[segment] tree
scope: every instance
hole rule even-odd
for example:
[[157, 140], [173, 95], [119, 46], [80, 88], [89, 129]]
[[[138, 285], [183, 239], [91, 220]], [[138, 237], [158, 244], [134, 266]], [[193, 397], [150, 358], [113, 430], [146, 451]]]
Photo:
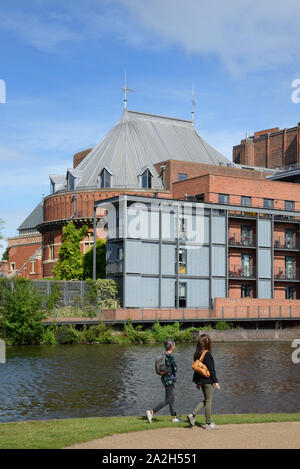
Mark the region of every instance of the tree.
[[[96, 278], [105, 278], [106, 274], [106, 241], [102, 239], [98, 239], [96, 242]], [[84, 279], [93, 278], [93, 247], [84, 255]]]
[[9, 252], [10, 248], [8, 247], [7, 247], [2, 256], [2, 260], [7, 260], [8, 262], [9, 258]]
[[88, 230], [87, 226], [77, 229], [71, 220], [63, 229], [63, 237], [61, 246], [58, 253], [58, 262], [52, 271], [56, 279], [61, 280], [71, 280], [73, 279], [82, 280], [84, 272], [83, 265], [83, 261], [84, 257], [80, 250], [80, 242], [86, 235]]
[[[4, 238], [3, 237], [1, 233], [3, 229], [5, 224], [4, 220], [0, 218], [0, 241]], [[2, 245], [0, 242], [0, 249], [2, 246]]]
[[45, 316], [42, 305], [43, 297], [39, 292], [32, 284], [29, 280], [20, 277], [13, 280], [13, 282], [6, 279], [0, 280], [0, 336], [9, 344], [39, 344], [44, 332], [44, 328], [42, 321]]

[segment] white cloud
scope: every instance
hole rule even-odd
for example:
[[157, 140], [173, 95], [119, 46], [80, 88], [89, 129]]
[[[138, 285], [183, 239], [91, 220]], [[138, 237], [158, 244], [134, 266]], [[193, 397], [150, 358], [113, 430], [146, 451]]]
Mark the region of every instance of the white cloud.
[[140, 49], [161, 49], [175, 46], [183, 48], [187, 54], [216, 56], [222, 61], [231, 73], [236, 75], [262, 68], [288, 64], [299, 61], [300, 55], [300, 44], [299, 40], [300, 20], [298, 0], [288, 0], [281, 2], [266, 0], [256, 3], [251, 0], [213, 0], [209, 2], [201, 0], [81, 0], [60, 2], [44, 0], [45, 11], [38, 10], [39, 2], [33, 3], [30, 13], [15, 8], [4, 12], [0, 19], [0, 29], [18, 36], [34, 47], [46, 51], [55, 51], [61, 43], [78, 43], [110, 37]]
[[219, 57], [232, 73], [236, 74], [253, 70], [257, 68], [275, 66], [279, 64], [290, 63], [300, 57], [300, 45], [299, 40], [300, 18], [298, 12], [299, 4], [297, 0], [287, 0], [281, 3], [268, 0], [256, 3], [251, 0], [226, 0], [212, 0], [208, 2], [201, 0], [137, 0], [115, 0], [120, 4], [130, 10], [132, 21], [146, 29], [150, 33], [158, 35], [165, 45], [178, 45], [184, 48], [188, 54], [213, 54]]

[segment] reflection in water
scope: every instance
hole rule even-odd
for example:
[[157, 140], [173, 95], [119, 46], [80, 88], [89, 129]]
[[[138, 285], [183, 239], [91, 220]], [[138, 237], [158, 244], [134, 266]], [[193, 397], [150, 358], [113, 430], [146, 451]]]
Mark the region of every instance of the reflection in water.
[[[154, 360], [162, 347], [153, 346], [78, 345], [59, 346], [13, 347], [7, 349], [7, 363], [0, 366], [1, 387], [0, 396], [0, 422], [19, 420], [130, 415], [144, 415], [145, 409], [152, 407], [163, 399], [164, 390], [154, 370]], [[300, 380], [300, 365], [293, 364], [291, 360], [291, 343], [215, 343], [213, 350], [217, 374], [221, 387], [221, 393], [214, 389], [213, 411], [217, 413], [280, 412], [300, 412], [299, 390]], [[176, 411], [183, 414], [191, 411], [202, 398], [202, 392], [197, 391], [192, 381], [192, 371], [191, 366], [195, 345], [190, 343], [176, 346], [175, 355], [178, 366], [176, 389]], [[160, 414], [168, 414], [167, 406]]]

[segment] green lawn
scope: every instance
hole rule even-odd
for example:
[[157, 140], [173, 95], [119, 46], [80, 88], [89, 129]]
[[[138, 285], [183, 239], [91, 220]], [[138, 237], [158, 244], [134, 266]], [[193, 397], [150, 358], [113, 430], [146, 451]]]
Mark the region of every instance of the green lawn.
[[[4, 423], [0, 423], [0, 449], [56, 449], [71, 445], [75, 443], [87, 441], [116, 433], [124, 433], [136, 431], [175, 426], [188, 427], [189, 425], [186, 421], [182, 423], [172, 424], [169, 417], [165, 416], [156, 416], [150, 425], [145, 417], [112, 417], [69, 419]], [[214, 422], [221, 425], [230, 424], [294, 421], [300, 421], [300, 413], [295, 413], [291, 414], [248, 414], [214, 415]], [[204, 423], [204, 417], [200, 416], [196, 421], [200, 423]], [[185, 420], [186, 416], [182, 416]]]

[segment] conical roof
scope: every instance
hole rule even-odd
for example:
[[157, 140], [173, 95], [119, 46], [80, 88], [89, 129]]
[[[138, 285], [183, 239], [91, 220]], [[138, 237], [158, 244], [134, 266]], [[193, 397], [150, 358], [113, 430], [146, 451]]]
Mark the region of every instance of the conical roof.
[[234, 164], [206, 142], [196, 131], [191, 121], [125, 110], [123, 116], [100, 143], [94, 148], [90, 152], [76, 168], [76, 188], [95, 187], [99, 186], [99, 176], [104, 167], [112, 176], [112, 182], [111, 187], [134, 188], [140, 187], [140, 177], [143, 171], [148, 168], [152, 174], [152, 188], [162, 189], [162, 183], [154, 166], [157, 163], [171, 159], [209, 164], [234, 166]]

